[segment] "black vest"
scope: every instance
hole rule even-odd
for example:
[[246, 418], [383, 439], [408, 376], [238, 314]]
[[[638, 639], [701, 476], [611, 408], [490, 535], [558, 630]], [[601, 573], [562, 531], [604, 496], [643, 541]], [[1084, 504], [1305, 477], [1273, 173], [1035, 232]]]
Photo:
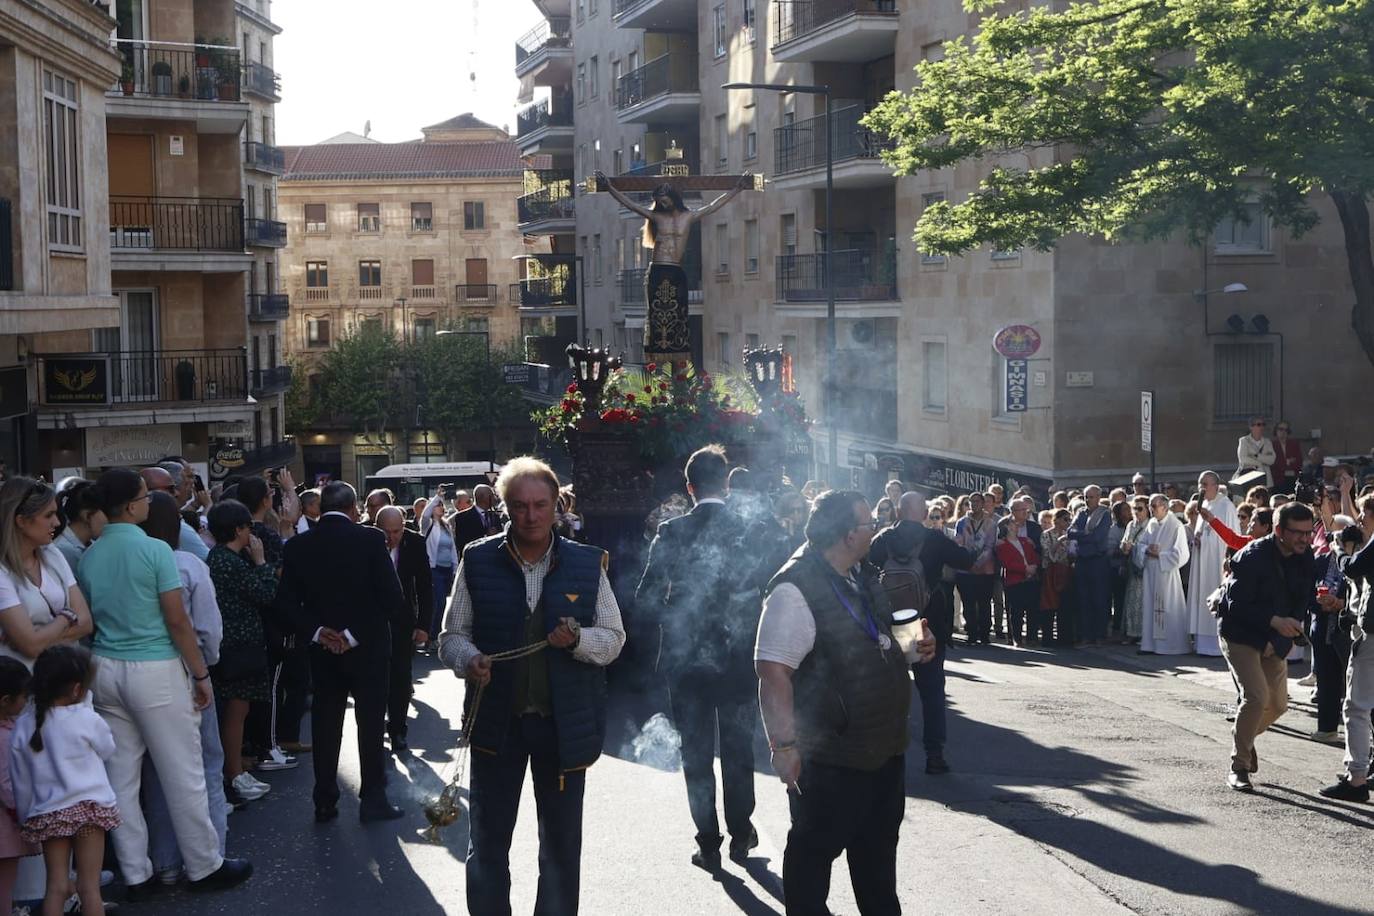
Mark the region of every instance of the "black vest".
[[904, 751], [908, 743], [907, 722], [911, 698], [911, 681], [904, 655], [890, 632], [891, 609], [871, 567], [864, 563], [859, 582], [875, 615], [879, 633], [890, 641], [890, 647], [883, 652], [836, 595], [837, 587], [861, 619], [865, 615], [863, 604], [828, 564], [821, 553], [808, 545], [799, 550], [769, 582], [769, 593], [781, 583], [791, 583], [801, 591], [816, 621], [816, 637], [813, 650], [803, 661], [793, 677], [794, 709], [798, 741], [803, 759], [873, 772]]

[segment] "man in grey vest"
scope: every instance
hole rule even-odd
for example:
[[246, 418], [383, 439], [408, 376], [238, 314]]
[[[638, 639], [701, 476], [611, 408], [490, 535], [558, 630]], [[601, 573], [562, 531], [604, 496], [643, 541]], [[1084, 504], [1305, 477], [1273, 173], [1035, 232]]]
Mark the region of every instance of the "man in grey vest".
[[[769, 582], [755, 650], [762, 713], [775, 771], [788, 788], [791, 823], [783, 863], [784, 896], [787, 916], [825, 916], [833, 861], [847, 851], [854, 892], [861, 916], [897, 916], [901, 911], [896, 889], [896, 847], [904, 810], [904, 760], [912, 685], [905, 659], [890, 630], [891, 610], [873, 568], [865, 563], [875, 529], [867, 501], [857, 491], [831, 491], [817, 498], [806, 526], [807, 542]], [[921, 661], [933, 658], [936, 641], [927, 630], [919, 640]]]

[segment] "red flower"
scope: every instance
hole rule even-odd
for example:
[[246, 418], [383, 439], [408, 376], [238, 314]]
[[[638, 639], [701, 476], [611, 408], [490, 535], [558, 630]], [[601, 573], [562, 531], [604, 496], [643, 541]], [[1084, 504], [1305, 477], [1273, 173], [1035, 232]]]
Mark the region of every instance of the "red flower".
[[628, 419], [631, 424], [635, 424], [639, 422], [640, 418], [639, 414], [631, 414]]
[[572, 394], [577, 391], [577, 387], [575, 383], [570, 383], [565, 390], [567, 394]]
[[645, 393], [652, 393], [652, 387], [649, 385], [645, 385], [643, 389]]
[[652, 362], [651, 362], [646, 365], [646, 370], [651, 373], [657, 371], [657, 364]]
[[629, 403], [635, 403], [636, 396], [634, 393], [625, 393], [625, 400]]
[[576, 402], [570, 399], [564, 399], [562, 402], [562, 411], [565, 413], [573, 412], [577, 406]]

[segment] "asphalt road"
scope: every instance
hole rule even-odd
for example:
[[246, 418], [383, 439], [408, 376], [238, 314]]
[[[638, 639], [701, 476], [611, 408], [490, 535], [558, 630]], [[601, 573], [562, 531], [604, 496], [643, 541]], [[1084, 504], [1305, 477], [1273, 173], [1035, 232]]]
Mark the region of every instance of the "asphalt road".
[[[1123, 648], [1049, 652], [996, 648], [956, 652], [949, 662], [951, 703], [950, 776], [925, 777], [918, 742], [908, 760], [908, 804], [899, 855], [899, 887], [907, 913], [970, 914], [984, 913], [1315, 914], [1374, 913], [1367, 869], [1374, 807], [1327, 802], [1315, 794], [1339, 769], [1341, 749], [1305, 740], [1315, 722], [1307, 708], [1293, 708], [1274, 732], [1260, 738], [1256, 796], [1237, 795], [1226, 786], [1232, 687], [1218, 659], [1140, 657]], [[346, 745], [341, 819], [323, 827], [312, 823], [309, 769], [262, 775], [274, 792], [230, 818], [230, 852], [253, 858], [257, 874], [242, 888], [210, 897], [174, 892], [135, 910], [150, 914], [277, 912], [294, 914], [465, 913], [462, 858], [467, 838], [463, 821], [446, 830], [441, 846], [423, 841], [420, 801], [439, 787], [463, 688], [452, 674], [417, 658], [418, 688], [410, 740], [418, 756], [395, 766], [390, 794], [409, 811], [404, 821], [363, 827], [356, 821], [356, 764]], [[637, 692], [622, 685], [615, 691], [608, 755], [591, 770], [587, 788], [581, 913], [593, 916], [782, 914], [780, 872], [788, 822], [785, 793], [769, 772], [761, 744], [756, 821], [763, 843], [745, 868], [728, 862], [715, 878], [688, 864], [693, 835], [670, 730], [650, 718], [662, 699], [655, 690]], [[536, 875], [537, 838], [533, 801], [527, 790], [512, 851], [515, 914], [532, 912]], [[857, 914], [843, 860], [835, 866], [830, 908], [837, 914]], [[1305, 700], [1309, 691], [1293, 686], [1293, 697]]]

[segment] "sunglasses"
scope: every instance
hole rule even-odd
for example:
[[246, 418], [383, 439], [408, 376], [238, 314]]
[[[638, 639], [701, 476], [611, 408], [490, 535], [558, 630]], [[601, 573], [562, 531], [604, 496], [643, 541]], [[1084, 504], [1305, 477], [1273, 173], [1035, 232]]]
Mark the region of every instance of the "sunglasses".
[[934, 521], [942, 521], [944, 517], [940, 514], [932, 514], [928, 516], [929, 520]]

